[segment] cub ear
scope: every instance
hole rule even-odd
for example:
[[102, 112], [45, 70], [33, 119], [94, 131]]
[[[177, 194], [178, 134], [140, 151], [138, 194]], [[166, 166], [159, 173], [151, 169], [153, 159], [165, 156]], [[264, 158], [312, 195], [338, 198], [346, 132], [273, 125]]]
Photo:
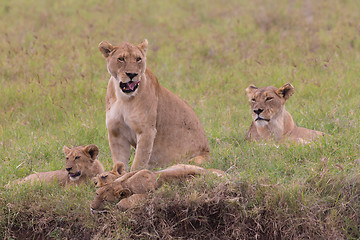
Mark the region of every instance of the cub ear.
[[94, 184], [96, 186], [98, 182], [98, 177], [96, 176], [94, 177], [92, 177], [91, 180]]
[[94, 144], [90, 144], [90, 145], [85, 146], [83, 150], [86, 153], [90, 155], [91, 159], [95, 160], [97, 157], [99, 152], [99, 148], [95, 145]]
[[63, 150], [63, 152], [66, 154], [64, 155], [68, 155], [71, 149], [64, 145]]
[[110, 54], [111, 52], [114, 48], [111, 44], [105, 41], [102, 41], [99, 45], [99, 47], [98, 45], [100, 51], [106, 59]]
[[279, 88], [276, 92], [277, 94], [285, 99], [285, 102], [292, 94], [293, 96], [294, 91], [294, 87], [289, 83], [286, 83], [286, 84]]
[[124, 164], [122, 162], [118, 162], [113, 165], [113, 169], [112, 172], [117, 173], [121, 174], [120, 175], [120, 176], [126, 173], [124, 168], [125, 168]]
[[146, 39], [144, 39], [143, 42], [138, 45], [138, 46], [144, 53], [144, 55], [147, 51], [148, 45], [148, 40]]
[[117, 198], [121, 200], [122, 199], [130, 197], [132, 194], [130, 190], [131, 189], [126, 188], [124, 189], [122, 189], [114, 190], [114, 193]]
[[253, 94], [258, 88], [252, 84], [250, 85], [246, 88], [246, 92], [248, 96], [249, 100], [251, 100]]

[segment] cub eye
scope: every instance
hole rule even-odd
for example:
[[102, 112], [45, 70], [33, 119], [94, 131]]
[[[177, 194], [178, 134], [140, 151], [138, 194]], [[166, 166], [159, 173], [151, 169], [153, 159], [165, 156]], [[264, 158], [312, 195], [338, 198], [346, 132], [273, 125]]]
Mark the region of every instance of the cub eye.
[[136, 58], [136, 62], [139, 63], [142, 61], [141, 57], [137, 57], [139, 58]]
[[253, 99], [252, 97], [251, 102], [255, 102], [256, 101], [254, 97]]
[[265, 101], [269, 101], [273, 99], [273, 97], [267, 97]]
[[118, 61], [123, 62], [125, 61], [124, 57], [120, 57], [119, 56]]
[[107, 178], [107, 175], [103, 176], [100, 177], [103, 179]]
[[75, 159], [76, 160], [80, 158], [80, 156], [76, 156]]
[[68, 159], [70, 158], [66, 157], [66, 161], [70, 160]]

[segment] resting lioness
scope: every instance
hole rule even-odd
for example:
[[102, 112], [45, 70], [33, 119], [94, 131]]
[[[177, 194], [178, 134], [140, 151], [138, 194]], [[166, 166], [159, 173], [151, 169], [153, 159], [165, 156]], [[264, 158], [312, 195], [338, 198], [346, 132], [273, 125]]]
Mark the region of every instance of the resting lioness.
[[200, 163], [209, 157], [209, 147], [205, 132], [200, 122], [192, 108], [177, 96], [159, 84], [156, 77], [146, 66], [146, 55], [148, 43], [145, 39], [140, 45], [123, 42], [116, 46], [104, 41], [98, 45], [107, 62], [107, 69], [111, 76], [108, 84], [106, 96], [106, 123], [108, 131], [108, 136], [113, 162], [121, 162], [125, 164], [125, 168], [128, 169], [131, 145], [136, 148], [135, 155], [131, 168], [132, 171], [147, 168], [161, 167], [173, 162], [191, 158], [196, 163]]
[[192, 165], [179, 164], [160, 171], [153, 172], [146, 169], [130, 172], [125, 174], [116, 180], [101, 187], [96, 191], [96, 195], [90, 206], [92, 211], [100, 211], [104, 209], [106, 202], [115, 202], [119, 201], [116, 206], [121, 210], [125, 210], [133, 207], [150, 192], [155, 190], [160, 187], [163, 183], [171, 181], [175, 179], [185, 179], [191, 176], [209, 173], [213, 173], [218, 176], [223, 176], [226, 174], [222, 171], [217, 169], [205, 169], [201, 167]]
[[294, 93], [294, 88], [289, 82], [279, 89], [271, 86], [265, 87], [259, 89], [253, 85], [250, 85], [246, 90], [251, 106], [253, 120], [247, 135], [247, 140], [266, 140], [272, 138], [277, 141], [289, 140], [300, 143], [308, 143], [319, 136], [323, 136], [324, 132], [321, 132], [300, 127], [297, 127], [290, 113], [285, 110], [285, 103], [290, 96]]
[[92, 144], [85, 146], [79, 146], [71, 148], [64, 146], [63, 150], [66, 156], [66, 160], [65, 169], [61, 170], [52, 171], [46, 172], [38, 172], [21, 179], [13, 181], [13, 183], [18, 184], [22, 184], [26, 182], [35, 183], [33, 182], [41, 181], [49, 183], [56, 180], [58, 184], [63, 186], [72, 183], [77, 184], [91, 178], [104, 171], [102, 164], [97, 160], [97, 158], [99, 151], [98, 147]]

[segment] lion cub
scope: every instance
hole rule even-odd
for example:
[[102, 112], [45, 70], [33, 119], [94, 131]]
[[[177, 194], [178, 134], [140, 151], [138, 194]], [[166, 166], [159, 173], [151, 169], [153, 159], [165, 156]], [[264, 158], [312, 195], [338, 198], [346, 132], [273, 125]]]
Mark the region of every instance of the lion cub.
[[204, 169], [204, 168], [192, 165], [178, 164], [162, 170], [154, 172], [144, 169], [127, 173], [114, 181], [105, 185], [97, 189], [95, 198], [90, 206], [92, 211], [100, 211], [104, 210], [105, 204], [107, 202], [118, 202], [117, 207], [121, 210], [125, 210], [133, 207], [146, 197], [149, 192], [157, 189], [166, 182], [169, 182], [175, 179], [185, 179], [192, 176], [205, 174], [208, 173], [212, 173], [218, 176], [224, 176], [225, 174], [223, 171], [215, 169]]
[[107, 171], [96, 175], [93, 179], [96, 188], [98, 188], [104, 186], [107, 184], [112, 182], [126, 173], [124, 169], [124, 164], [120, 162], [118, 162], [113, 165], [113, 169], [111, 171]]
[[79, 146], [71, 148], [64, 146], [63, 150], [66, 156], [66, 160], [65, 169], [61, 170], [52, 171], [46, 172], [38, 172], [30, 175], [24, 178], [13, 181], [13, 183], [20, 184], [27, 182], [33, 183], [39, 181], [50, 183], [56, 180], [59, 185], [64, 186], [71, 183], [77, 184], [83, 182], [88, 179], [90, 179], [98, 174], [104, 172], [103, 166], [97, 159], [99, 151], [98, 147], [92, 144], [85, 146]]
[[260, 88], [255, 87], [254, 85], [250, 85], [246, 90], [251, 106], [253, 120], [247, 135], [247, 140], [265, 140], [273, 138], [276, 141], [288, 140], [299, 143], [308, 143], [320, 136], [324, 136], [323, 132], [308, 129], [300, 127], [297, 127], [290, 113], [285, 110], [285, 103], [294, 92], [294, 88], [290, 83], [286, 83], [283, 87], [277, 88], [271, 86]]
[[106, 124], [108, 131], [108, 137], [113, 163], [122, 162], [128, 170], [131, 145], [136, 149], [131, 171], [165, 166], [176, 161], [182, 161], [189, 158], [196, 163], [203, 163], [209, 156], [209, 146], [205, 132], [197, 116], [190, 106], [177, 96], [164, 87], [160, 85], [156, 77], [146, 66], [146, 55], [149, 41], [145, 40], [140, 45], [123, 42], [116, 46], [104, 41], [99, 44], [99, 49], [107, 61], [107, 69], [111, 76], [108, 82], [106, 97]]

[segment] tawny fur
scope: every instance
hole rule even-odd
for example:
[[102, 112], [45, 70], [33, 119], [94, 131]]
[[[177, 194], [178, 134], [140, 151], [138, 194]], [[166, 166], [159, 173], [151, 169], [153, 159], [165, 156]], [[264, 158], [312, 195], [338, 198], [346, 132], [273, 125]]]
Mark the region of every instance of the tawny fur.
[[301, 127], [297, 127], [290, 113], [285, 110], [285, 103], [290, 96], [294, 93], [294, 88], [289, 82], [279, 89], [271, 86], [260, 88], [255, 87], [254, 85], [250, 85], [246, 90], [251, 106], [253, 120], [247, 135], [247, 140], [256, 140], [254, 141], [272, 139], [278, 142], [289, 140], [298, 143], [308, 143], [314, 140], [318, 137], [324, 135], [324, 133], [319, 131], [307, 129]]
[[117, 206], [121, 211], [135, 206], [150, 192], [158, 188], [165, 183], [177, 179], [183, 180], [191, 176], [212, 173], [218, 176], [223, 176], [226, 174], [220, 170], [212, 169], [207, 170], [201, 167], [192, 165], [178, 164], [163, 170], [154, 172], [145, 169], [128, 173], [127, 173], [114, 181], [100, 188], [96, 191], [96, 195], [91, 205], [91, 209], [95, 211], [99, 211], [103, 210], [105, 206], [105, 202], [118, 202]]
[[96, 188], [98, 188], [106, 185], [107, 184], [112, 182], [126, 173], [124, 169], [124, 164], [120, 162], [118, 162], [113, 164], [113, 168], [111, 171], [107, 171], [99, 174], [94, 177], [93, 180], [94, 183]]
[[13, 184], [22, 184], [27, 182], [32, 183], [39, 182], [43, 182], [50, 183], [56, 181], [58, 185], [64, 186], [68, 184], [76, 184], [84, 182], [89, 179], [104, 171], [103, 165], [99, 162], [97, 158], [99, 150], [96, 145], [91, 144], [86, 146], [79, 146], [71, 148], [64, 146], [63, 150], [66, 156], [66, 160], [65, 169], [53, 171], [45, 172], [38, 172], [30, 175], [21, 179], [16, 180], [7, 186], [11, 186]]
[[[190, 106], [174, 94], [159, 84], [156, 77], [146, 66], [146, 54], [148, 43], [145, 39], [141, 44], [137, 45], [124, 42], [114, 47], [109, 42], [100, 42], [99, 47], [107, 62], [107, 68], [111, 76], [108, 83], [106, 98], [106, 123], [108, 131], [108, 136], [113, 162], [121, 162], [125, 164], [125, 168], [128, 169], [131, 145], [136, 149], [133, 163], [131, 167], [131, 171], [147, 168], [154, 168], [168, 165], [173, 162], [186, 160], [196, 157], [193, 162], [201, 163], [209, 158], [209, 147], [205, 132], [197, 116]], [[135, 89], [130, 92], [125, 92], [131, 88]]]

